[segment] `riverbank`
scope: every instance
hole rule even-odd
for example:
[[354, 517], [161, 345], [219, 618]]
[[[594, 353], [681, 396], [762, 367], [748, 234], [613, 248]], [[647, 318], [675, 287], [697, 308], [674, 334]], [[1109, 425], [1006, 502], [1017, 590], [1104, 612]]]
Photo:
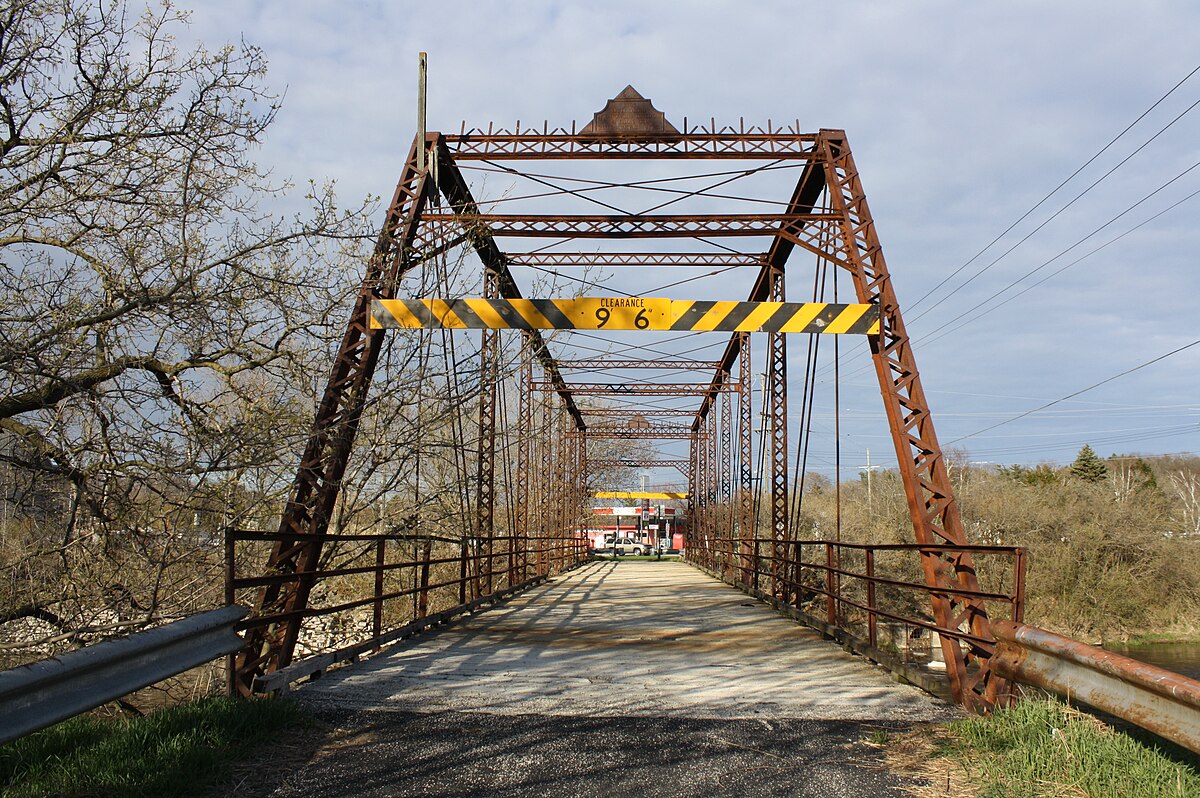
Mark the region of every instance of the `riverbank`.
[[1108, 643], [1103, 646], [1106, 650], [1175, 672], [1193, 679], [1200, 679], [1200, 640], [1192, 639], [1162, 640], [1124, 643]]

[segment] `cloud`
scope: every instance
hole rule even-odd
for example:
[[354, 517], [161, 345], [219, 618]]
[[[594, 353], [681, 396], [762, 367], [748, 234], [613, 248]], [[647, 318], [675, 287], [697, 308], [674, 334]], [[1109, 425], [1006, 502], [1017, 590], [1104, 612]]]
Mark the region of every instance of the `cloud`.
[[[849, 135], [900, 297], [911, 317], [993, 259], [1200, 97], [1198, 75], [1002, 242], [948, 283], [950, 275], [1193, 68], [1200, 9], [1185, 4], [1093, 2], [971, 4], [950, 2], [805, 4], [786, 2], [476, 2], [447, 9], [403, 2], [352, 3], [213, 0], [194, 10], [192, 36], [211, 44], [243, 37], [267, 50], [271, 84], [288, 90], [283, 110], [262, 151], [263, 161], [296, 178], [336, 179], [348, 201], [368, 193], [389, 196], [414, 133], [416, 52], [430, 52], [430, 126], [455, 131], [459, 124], [584, 123], [627, 83], [633, 83], [675, 122], [715, 117], [726, 122], [799, 119], [805, 128], [842, 127]], [[956, 438], [1147, 360], [1197, 337], [1196, 198], [953, 334], [925, 344], [945, 322], [1039, 266], [1197, 160], [1198, 110], [1186, 116], [1051, 223], [910, 328], [944, 441]], [[1200, 428], [1173, 436], [1125, 440], [1119, 418], [1098, 419], [1077, 402], [1047, 422], [1036, 417], [1005, 427], [1005, 446], [990, 438], [964, 441], [982, 460], [992, 450], [1019, 461], [1068, 460], [1085, 440], [1114, 439], [1114, 451], [1200, 451]], [[1153, 404], [1183, 405], [1162, 427], [1197, 421], [1200, 351], [1191, 350], [1082, 397], [1114, 408]], [[1037, 275], [1037, 280], [1200, 187], [1200, 169]], [[850, 424], [848, 440], [882, 458], [889, 449], [885, 428]], [[870, 388], [851, 400], [864, 409], [879, 400]], [[1062, 438], [1019, 437], [1042, 435], [1048, 425]], [[989, 400], [979, 394], [1029, 398]], [[869, 370], [854, 380], [870, 384]]]

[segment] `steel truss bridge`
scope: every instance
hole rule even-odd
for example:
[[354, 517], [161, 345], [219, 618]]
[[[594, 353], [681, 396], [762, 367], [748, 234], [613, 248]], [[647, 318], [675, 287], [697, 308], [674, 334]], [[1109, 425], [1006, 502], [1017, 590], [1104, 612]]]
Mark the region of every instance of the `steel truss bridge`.
[[[876, 644], [876, 621], [888, 614], [876, 605], [876, 591], [905, 585], [921, 596], [926, 628], [937, 631], [954, 700], [977, 712], [1005, 699], [1008, 683], [993, 670], [993, 608], [1019, 620], [1020, 574], [1008, 593], [983, 590], [977, 575], [977, 560], [998, 550], [969, 546], [902, 313], [847, 135], [832, 128], [803, 133], [798, 126], [675, 126], [629, 87], [580, 129], [463, 129], [458, 133], [420, 132], [409, 152], [348, 320], [277, 532], [236, 532], [229, 542], [230, 600], [252, 594], [253, 613], [242, 624], [246, 642], [232, 669], [232, 688], [247, 695], [306, 661], [298, 649], [312, 623], [357, 610], [369, 618], [359, 641], [337, 649], [347, 657], [578, 564], [589, 556], [581, 533], [591, 498], [589, 475], [604, 466], [671, 466], [686, 475], [690, 525], [687, 556], [693, 563], [781, 607], [818, 613], [832, 628], [868, 616], [867, 644]], [[870, 350], [911, 519], [912, 540], [897, 549], [914, 564], [915, 581], [877, 574], [870, 556], [860, 569], [832, 556], [820, 542], [802, 541], [789, 509], [787, 334], [779, 331], [723, 333], [723, 351], [716, 357], [621, 354], [557, 357], [545, 325], [526, 323], [459, 334], [480, 336], [479, 414], [470, 528], [417, 538], [400, 533], [339, 535], [329, 528], [387, 336], [398, 333], [371, 324], [375, 302], [400, 299], [401, 282], [455, 246], [468, 247], [482, 265], [482, 300], [525, 300], [517, 272], [612, 269], [670, 279], [681, 269], [736, 269], [748, 291], [722, 299], [752, 303], [786, 303], [785, 285], [814, 278], [788, 261], [797, 251], [812, 255], [817, 269], [849, 275], [857, 302], [878, 313], [878, 332], [857, 337]], [[500, 335], [520, 336], [516, 433], [523, 442], [508, 491], [515, 495], [515, 519], [498, 518], [496, 443], [504, 378]], [[719, 185], [695, 192], [672, 188], [667, 170], [715, 161], [729, 174], [788, 170], [797, 177], [789, 192], [772, 198], [725, 195]], [[472, 190], [472, 168], [533, 183], [541, 193], [536, 211], [495, 213]], [[557, 200], [591, 200], [599, 189], [647, 186], [668, 192], [658, 208], [634, 213], [593, 201], [590, 213], [558, 213]], [[594, 449], [601, 441], [682, 440], [688, 455], [606, 459]], [[755, 483], [752, 334], [764, 338], [761, 485]], [[357, 576], [374, 585], [365, 595], [333, 598], [322, 588], [332, 580]], [[668, 381], [613, 380], [590, 373], [639, 368], [671, 370]], [[678, 213], [674, 202], [693, 197], [729, 204], [722, 212]], [[341, 565], [322, 558], [333, 544], [358, 546], [364, 557]], [[533, 165], [588, 168], [574, 183], [547, 177]], [[596, 178], [623, 163], [647, 169], [638, 179]], [[864, 579], [864, 594], [841, 592], [841, 583]], [[765, 497], [761, 524], [754, 496]]]

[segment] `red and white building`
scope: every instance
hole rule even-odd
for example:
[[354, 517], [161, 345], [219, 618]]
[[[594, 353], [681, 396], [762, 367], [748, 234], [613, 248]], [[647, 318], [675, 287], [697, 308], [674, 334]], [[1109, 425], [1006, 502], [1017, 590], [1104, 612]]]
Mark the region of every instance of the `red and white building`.
[[682, 514], [678, 514], [674, 507], [622, 507], [593, 507], [591, 524], [586, 533], [593, 548], [601, 548], [605, 536], [626, 537], [651, 545], [656, 545], [665, 537], [672, 539], [671, 548], [680, 549], [683, 544]]

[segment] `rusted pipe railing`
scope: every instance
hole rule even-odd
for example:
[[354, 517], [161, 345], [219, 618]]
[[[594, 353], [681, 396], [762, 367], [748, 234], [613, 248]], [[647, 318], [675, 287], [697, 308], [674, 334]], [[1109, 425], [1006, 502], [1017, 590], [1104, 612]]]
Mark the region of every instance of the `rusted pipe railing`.
[[[329, 533], [321, 537], [327, 553], [337, 552], [339, 556], [321, 567], [307, 572], [285, 570], [242, 572], [239, 557], [259, 561], [264, 552], [254, 548], [289, 539], [312, 540], [313, 535], [228, 529], [225, 535], [225, 594], [227, 603], [257, 604], [253, 591], [312, 578], [317, 584], [341, 587], [310, 599], [302, 609], [271, 613], [255, 612], [237, 624], [239, 631], [279, 625], [295, 619], [330, 618], [328, 625], [304, 641], [307, 656], [269, 673], [257, 675], [246, 685], [231, 676], [228, 688], [232, 693], [274, 692], [299, 679], [319, 674], [334, 664], [351, 660], [385, 643], [415, 633], [531, 585], [587, 560], [587, 540], [569, 530], [537, 535], [526, 534], [490, 535], [486, 551], [480, 539], [421, 536], [411, 534]], [[536, 563], [523, 563], [515, 570], [495, 567], [494, 562], [511, 560], [511, 548], [537, 554]], [[230, 673], [236, 675], [235, 663], [230, 662]]]
[[[968, 645], [982, 666], [996, 642], [956, 626], [940, 626], [931, 613], [913, 607], [925, 607], [925, 597], [932, 593], [984, 599], [1008, 608], [1013, 621], [1023, 620], [1025, 551], [1017, 547], [994, 545], [918, 544], [864, 544], [817, 540], [792, 540], [786, 545], [787, 557], [776, 567], [771, 558], [773, 538], [737, 539], [717, 536], [708, 547], [696, 545], [687, 548], [687, 561], [829, 636], [934, 694], [945, 695], [949, 687], [933, 634]], [[966, 552], [977, 558], [989, 557], [1011, 559], [1011, 577], [999, 579], [993, 589], [935, 588], [902, 573], [895, 556], [943, 555]], [[720, 563], [738, 557], [740, 566], [726, 577]], [[768, 591], [775, 581], [775, 567], [780, 573], [778, 593]], [[914, 655], [913, 647], [923, 648], [916, 640], [924, 641], [925, 650]]]
[[991, 629], [999, 644], [991, 660], [993, 669], [1003, 677], [1057, 693], [1072, 700], [1077, 700], [1127, 721], [1200, 754], [1200, 681], [1025, 624], [998, 620], [992, 622]]

